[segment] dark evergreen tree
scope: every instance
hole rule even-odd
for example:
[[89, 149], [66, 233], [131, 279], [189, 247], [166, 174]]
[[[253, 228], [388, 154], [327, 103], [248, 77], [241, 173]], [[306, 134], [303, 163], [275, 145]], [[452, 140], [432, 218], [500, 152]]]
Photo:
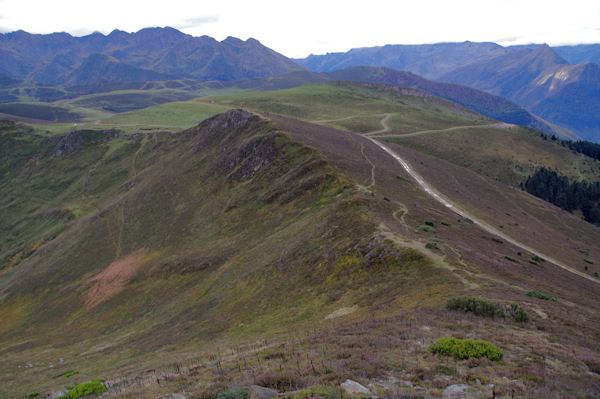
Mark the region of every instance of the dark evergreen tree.
[[566, 176], [559, 176], [555, 171], [542, 167], [537, 170], [533, 176], [528, 177], [524, 185], [526, 191], [538, 197], [554, 204], [570, 212], [577, 210], [581, 211], [586, 221], [595, 224], [600, 225], [600, 182], [595, 182], [591, 183], [584, 181], [576, 181], [571, 184]]

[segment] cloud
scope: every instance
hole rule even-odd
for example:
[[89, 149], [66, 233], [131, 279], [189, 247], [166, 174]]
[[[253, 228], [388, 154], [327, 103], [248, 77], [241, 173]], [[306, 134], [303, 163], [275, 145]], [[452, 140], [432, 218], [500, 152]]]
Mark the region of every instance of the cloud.
[[79, 28], [69, 29], [69, 33], [74, 36], [86, 36], [94, 32], [94, 30], [87, 28], [81, 27]]
[[175, 28], [179, 29], [183, 29], [197, 27], [206, 24], [215, 23], [219, 21], [219, 16], [203, 16], [199, 17], [188, 18], [183, 20], [174, 26]]
[[511, 37], [506, 37], [493, 40], [493, 42], [498, 43], [505, 43], [509, 42], [510, 43], [518, 41], [523, 38], [519, 36], [513, 36]]
[[596, 31], [600, 31], [600, 29], [599, 27], [595, 27], [589, 26], [588, 27], [584, 27], [576, 30], [576, 32], [583, 32], [592, 31], [592, 32]]

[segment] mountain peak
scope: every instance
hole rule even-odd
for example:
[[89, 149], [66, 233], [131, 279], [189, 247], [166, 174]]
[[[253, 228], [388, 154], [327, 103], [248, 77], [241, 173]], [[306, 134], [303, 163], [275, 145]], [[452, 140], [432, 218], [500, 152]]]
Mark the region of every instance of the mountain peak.
[[545, 43], [532, 50], [533, 57], [537, 59], [543, 59], [545, 64], [568, 64], [568, 62], [557, 54], [548, 44]]
[[238, 38], [232, 36], [228, 36], [228, 37], [221, 42], [221, 43], [235, 45], [243, 45], [245, 42], [242, 40]]

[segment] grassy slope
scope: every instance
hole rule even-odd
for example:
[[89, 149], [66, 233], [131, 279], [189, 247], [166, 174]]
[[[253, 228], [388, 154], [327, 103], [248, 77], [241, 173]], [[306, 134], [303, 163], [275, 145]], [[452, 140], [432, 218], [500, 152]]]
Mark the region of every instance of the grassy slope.
[[[370, 221], [371, 205], [349, 180], [328, 166], [316, 152], [294, 143], [269, 123], [255, 119], [236, 127], [228, 127], [225, 116], [178, 135], [157, 134], [81, 143], [75, 150], [56, 155], [57, 144], [32, 134], [5, 131], [2, 149], [14, 154], [14, 163], [3, 172], [2, 189], [13, 194], [3, 201], [2, 273], [0, 277], [2, 354], [2, 395], [25, 394], [28, 386], [44, 389], [60, 383], [50, 378], [56, 371], [43, 366], [21, 371], [17, 366], [26, 359], [47, 365], [67, 357], [68, 366], [82, 371], [80, 378], [138, 364], [157, 348], [206, 346], [210, 340], [227, 335], [247, 337], [309, 324], [344, 305], [366, 306], [393, 297], [406, 273], [421, 275], [439, 286], [447, 284], [437, 275], [428, 272], [432, 263], [412, 249], [403, 249], [376, 236], [376, 226]], [[136, 265], [123, 290], [99, 303], [89, 300], [93, 278], [115, 262], [133, 254]], [[26, 154], [36, 151], [38, 159], [33, 161]], [[38, 198], [35, 203], [23, 199]], [[29, 142], [26, 149], [19, 142]]]
[[578, 154], [551, 141], [542, 139], [538, 132], [526, 128], [516, 127], [508, 129], [502, 128], [485, 127], [477, 129], [465, 129], [406, 137], [396, 137], [385, 140], [407, 146], [449, 161], [458, 165], [467, 167], [478, 172], [512, 185], [517, 186], [533, 174], [538, 167], [543, 166], [556, 170], [572, 178], [593, 181], [597, 180], [600, 175], [600, 163], [582, 154]]
[[[516, 127], [510, 129], [486, 125], [493, 122], [469, 111], [458, 109], [450, 103], [428, 101], [420, 97], [397, 93], [383, 85], [365, 85], [349, 83], [336, 84], [308, 85], [293, 89], [270, 92], [249, 93], [212, 98], [216, 103], [247, 108], [257, 112], [272, 113], [305, 120], [316, 121], [320, 124], [354, 132], [367, 132], [381, 129], [380, 122], [385, 113], [391, 114], [388, 123], [391, 130], [388, 134], [401, 134], [464, 126], [469, 128], [405, 137], [397, 137], [386, 139], [425, 152], [516, 186], [534, 172], [537, 167], [544, 166], [558, 170], [570, 177], [596, 180], [600, 174], [600, 163], [580, 154], [575, 153], [549, 140], [545, 140], [534, 130]], [[193, 101], [207, 101], [200, 99]]]
[[[580, 281], [549, 265], [534, 266], [512, 245], [498, 243], [432, 200], [403, 173], [402, 169], [360, 136], [277, 117], [273, 132], [283, 131], [296, 151], [271, 174], [233, 185], [208, 158], [218, 155], [229, 160], [242, 143], [235, 140], [199, 146], [212, 155], [199, 151], [194, 138], [156, 134], [130, 136], [119, 145], [103, 144], [122, 156], [122, 167], [97, 159], [72, 169], [89, 173], [91, 186], [123, 168], [127, 174], [80, 202], [98, 201], [97, 209], [82, 209], [76, 222], [65, 226], [66, 231], [1, 276], [5, 291], [26, 267], [40, 271], [39, 278], [65, 289], [42, 293], [61, 327], [47, 338], [53, 348], [40, 346], [37, 329], [25, 328], [27, 320], [45, 323], [33, 311], [41, 305], [34, 296], [8, 296], [2, 314], [7, 333], [2, 379], [10, 382], [6, 392], [34, 383], [43, 390], [69, 381], [49, 378], [57, 372], [46, 367], [60, 356], [68, 359], [61, 367], [82, 370], [81, 379], [126, 373], [135, 376], [144, 368], [157, 367], [153, 349], [161, 347], [161, 362], [187, 358], [188, 372], [178, 373], [167, 367], [156, 371], [173, 382], [130, 388], [151, 396], [183, 389], [201, 391], [209, 380], [217, 384], [258, 382], [262, 375], [282, 369], [309, 384], [357, 379], [365, 383], [388, 373], [438, 394], [450, 383], [473, 382], [475, 378], [496, 384], [497, 391], [510, 397], [512, 388], [522, 396], [538, 397], [552, 391], [582, 397], [599, 389], [600, 382], [594, 375], [582, 374], [581, 370], [596, 370], [600, 362], [597, 335], [600, 331], [597, 285]], [[542, 202], [474, 173], [422, 153], [405, 149], [421, 173], [447, 194], [458, 188], [452, 198], [522, 238], [541, 234], [533, 241], [544, 242], [557, 255], [600, 258], [596, 229]], [[333, 86], [310, 86], [288, 91], [223, 98], [223, 105], [244, 105], [262, 112], [301, 113], [306, 120], [344, 118], [358, 114], [359, 131], [381, 128], [377, 121], [388, 112], [419, 125], [409, 107], [369, 88]], [[142, 247], [147, 247], [139, 272], [121, 293], [87, 313], [84, 309], [85, 281], [114, 261]], [[523, 325], [496, 320], [484, 320], [443, 310], [444, 300], [458, 292], [523, 303], [534, 322]], [[486, 339], [497, 343], [508, 354], [501, 364], [459, 362], [451, 364], [428, 353], [429, 342], [445, 335]], [[298, 201], [264, 202], [276, 192], [296, 192], [289, 188], [323, 174], [335, 176], [337, 183], [317, 192], [309, 188]], [[466, 120], [489, 123], [462, 113], [457, 122], [455, 109], [436, 105], [425, 110], [438, 118], [438, 127], [462, 126]], [[560, 297], [554, 304], [524, 296], [529, 289], [540, 289]], [[342, 309], [358, 309], [340, 322], [321, 321], [323, 316]], [[35, 158], [30, 160], [21, 178], [13, 181], [12, 189], [35, 174]], [[61, 264], [61, 276], [47, 275], [42, 265]], [[239, 345], [266, 334], [268, 340], [248, 347], [246, 355]], [[46, 363], [23, 371], [14, 367], [27, 361]], [[426, 219], [435, 223], [435, 233], [420, 229]], [[41, 262], [42, 250], [56, 257], [50, 262]], [[437, 242], [438, 250], [425, 249], [428, 242]], [[404, 248], [412, 248], [427, 255], [432, 261]], [[262, 158], [246, 155], [250, 165]], [[223, 372], [214, 364], [222, 356]], [[402, 97], [419, 105], [419, 98]], [[64, 281], [80, 281], [66, 288]], [[71, 193], [76, 185], [64, 183]], [[36, 209], [18, 211], [35, 215]], [[390, 251], [399, 251], [391, 258], [385, 256]], [[101, 331], [92, 339], [89, 331]], [[307, 159], [318, 158], [314, 167]], [[315, 152], [293, 142], [309, 145]], [[391, 260], [400, 258], [401, 268]], [[377, 255], [382, 248], [384, 263]]]
[[[457, 126], [468, 124], [483, 124], [490, 120], [454, 104], [437, 98], [423, 97], [421, 92], [414, 91], [415, 95], [409, 95], [395, 88], [366, 84], [341, 83], [337, 84], [307, 85], [296, 88], [271, 92], [256, 92], [210, 98], [216, 103], [231, 106], [238, 106], [258, 112], [271, 113], [305, 120], [328, 121], [323, 124], [342, 129], [366, 132], [381, 129], [380, 121], [382, 114], [392, 114], [391, 123], [409, 129], [421, 130], [425, 125], [427, 128]], [[202, 98], [194, 101], [207, 101]]]

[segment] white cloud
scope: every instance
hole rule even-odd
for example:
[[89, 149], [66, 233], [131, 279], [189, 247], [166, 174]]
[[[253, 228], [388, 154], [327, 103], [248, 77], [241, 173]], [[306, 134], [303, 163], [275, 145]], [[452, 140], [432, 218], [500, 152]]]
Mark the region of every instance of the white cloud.
[[207, 24], [216, 23], [220, 20], [217, 16], [201, 16], [199, 17], [187, 18], [176, 24], [172, 27], [179, 29], [195, 28]]
[[561, 0], [429, 0], [409, 1], [373, 0], [368, 2], [351, 0], [304, 0], [300, 3], [277, 0], [222, 0], [218, 1], [158, 0], [105, 0], [101, 2], [70, 0], [39, 1], [35, 0], [1, 0], [2, 4], [3, 26], [38, 33], [48, 33], [56, 31], [83, 32], [101, 31], [106, 34], [117, 28], [129, 32], [152, 26], [172, 26], [194, 36], [209, 35], [220, 41], [230, 35], [244, 40], [252, 36], [275, 50], [291, 57], [303, 57], [311, 53], [317, 54], [347, 50], [351, 48], [389, 44], [415, 44], [445, 41], [493, 41], [498, 38], [506, 38], [510, 44], [537, 42], [557, 43], [600, 42], [600, 34], [597, 29], [600, 18], [600, 10], [598, 0], [570, 0], [568, 6]]

